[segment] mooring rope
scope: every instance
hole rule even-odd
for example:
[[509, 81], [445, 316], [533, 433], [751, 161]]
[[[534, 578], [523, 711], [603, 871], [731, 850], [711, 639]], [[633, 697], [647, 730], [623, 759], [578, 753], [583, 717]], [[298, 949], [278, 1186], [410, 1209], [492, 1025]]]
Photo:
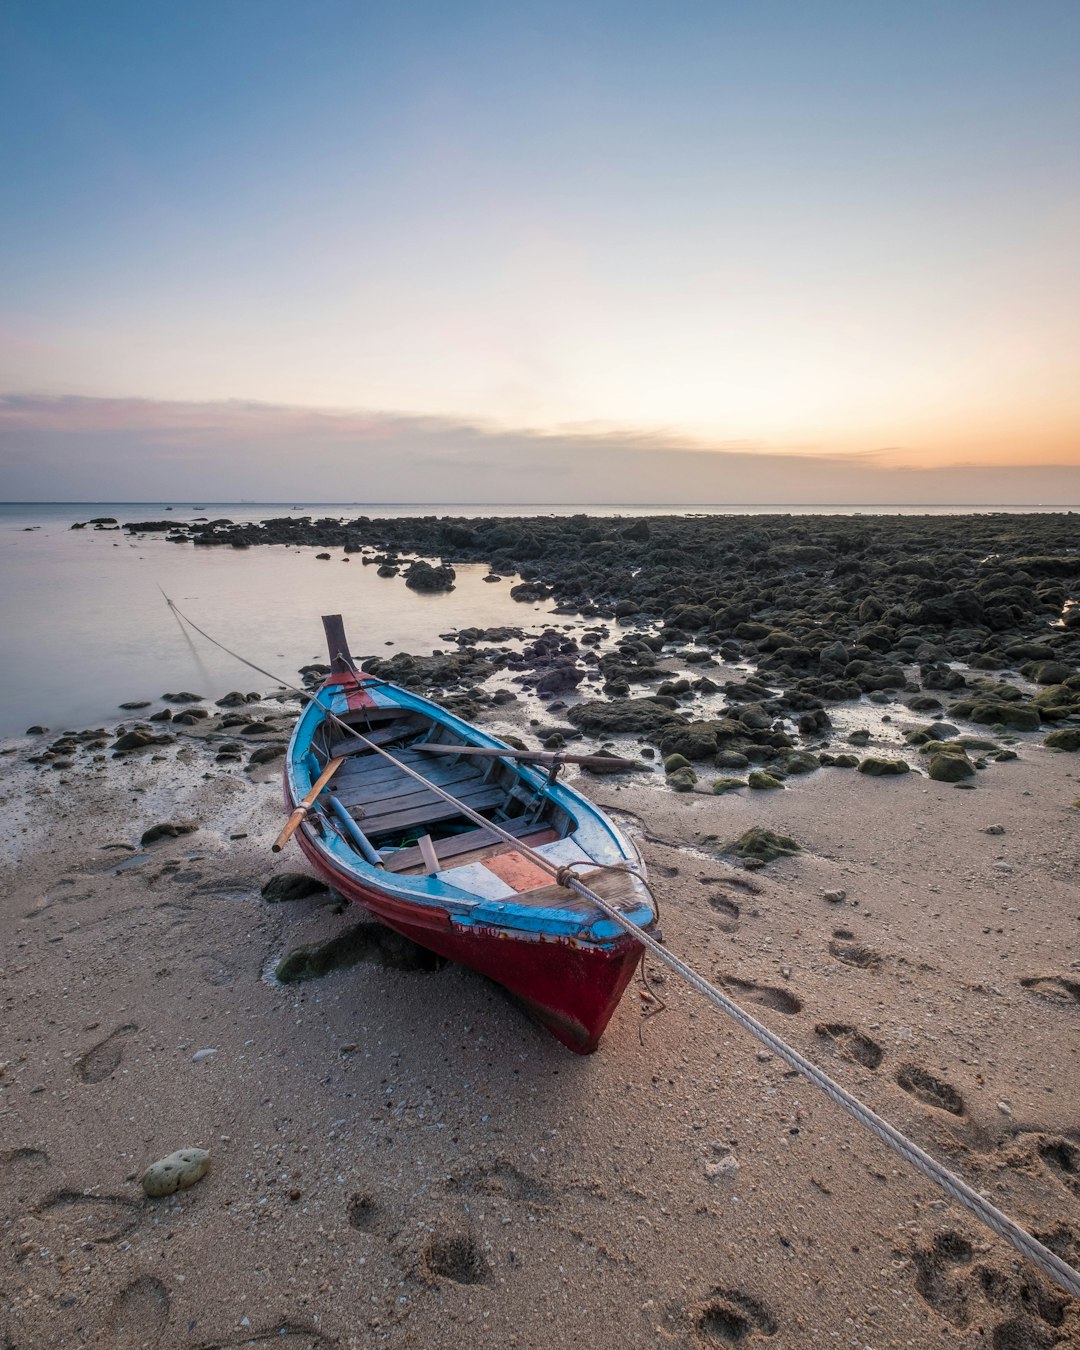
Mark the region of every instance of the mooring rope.
[[[721, 1011], [819, 1089], [890, 1148], [1075, 1297], [1080, 1298], [1080, 1273], [970, 1186], [872, 1110], [669, 950], [577, 877], [573, 868], [590, 866], [587, 862], [558, 866], [488, 818], [481, 815], [365, 737], [323, 705], [312, 694], [267, 671], [225, 646], [188, 619], [166, 594], [165, 598], [172, 612], [210, 642], [245, 665], [317, 705], [331, 722], [460, 809], [466, 816], [494, 832], [554, 878], [556, 882], [589, 901]], [[647, 886], [639, 868], [629, 863], [609, 865], [591, 864], [595, 870], [626, 870]]]

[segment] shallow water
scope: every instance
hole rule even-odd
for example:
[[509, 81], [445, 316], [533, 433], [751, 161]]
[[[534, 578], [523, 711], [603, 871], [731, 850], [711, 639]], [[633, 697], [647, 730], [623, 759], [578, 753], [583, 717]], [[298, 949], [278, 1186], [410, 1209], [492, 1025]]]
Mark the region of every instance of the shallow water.
[[103, 516], [125, 521], [160, 519], [191, 521], [201, 516], [246, 521], [285, 515], [342, 516], [594, 514], [923, 514], [972, 513], [972, 507], [793, 506], [483, 505], [184, 503], [73, 503], [0, 504], [0, 633], [0, 735], [17, 735], [36, 722], [57, 730], [97, 724], [117, 714], [117, 704], [184, 688], [213, 699], [234, 688], [265, 691], [278, 681], [250, 670], [201, 639], [185, 635], [165, 604], [163, 590], [198, 625], [283, 681], [294, 681], [300, 665], [325, 659], [320, 614], [342, 612], [354, 653], [361, 655], [396, 648], [423, 654], [444, 645], [439, 635], [458, 627], [508, 624], [536, 629], [548, 622], [552, 604], [519, 604], [508, 597], [512, 580], [485, 584], [483, 565], [458, 566], [454, 592], [429, 596], [408, 590], [400, 578], [381, 578], [355, 554], [347, 564], [336, 550], [329, 562], [315, 560], [319, 548], [202, 548], [167, 543], [162, 535], [131, 539], [121, 531], [71, 530], [72, 522]]
[[38, 722], [56, 730], [94, 725], [116, 715], [119, 702], [159, 698], [162, 693], [184, 689], [213, 698], [233, 689], [268, 691], [277, 681], [252, 671], [195, 635], [189, 639], [168, 609], [163, 591], [200, 627], [283, 681], [296, 681], [299, 666], [327, 659], [319, 615], [342, 612], [355, 655], [402, 649], [422, 653], [445, 645], [439, 635], [459, 626], [535, 625], [552, 606], [517, 603], [509, 598], [510, 580], [484, 584], [485, 566], [459, 566], [455, 591], [428, 596], [405, 588], [402, 578], [381, 578], [355, 555], [345, 564], [338, 551], [329, 562], [315, 560], [319, 548], [191, 548], [148, 536], [135, 541], [115, 532], [70, 531], [71, 519], [87, 519], [87, 507], [78, 507], [62, 520], [37, 518], [40, 528], [29, 531], [16, 515], [0, 522], [0, 565], [5, 580], [0, 597], [0, 630], [4, 635], [0, 665], [0, 735], [17, 735]]

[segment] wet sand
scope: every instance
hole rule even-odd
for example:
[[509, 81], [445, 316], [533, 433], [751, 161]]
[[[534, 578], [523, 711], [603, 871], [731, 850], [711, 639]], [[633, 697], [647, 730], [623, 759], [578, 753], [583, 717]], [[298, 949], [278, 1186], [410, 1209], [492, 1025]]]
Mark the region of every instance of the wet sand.
[[[217, 763], [198, 739], [58, 771], [26, 764], [27, 742], [5, 759], [3, 897], [5, 1036], [0, 1092], [0, 1203], [4, 1217], [0, 1329], [12, 1350], [43, 1346], [554, 1346], [987, 1347], [1011, 1350], [1080, 1345], [1080, 1307], [673, 977], [649, 966], [662, 1013], [632, 985], [595, 1056], [577, 1059], [538, 1029], [493, 986], [464, 969], [388, 969], [376, 943], [367, 961], [299, 986], [268, 979], [278, 957], [300, 943], [332, 938], [363, 918], [326, 894], [270, 905], [259, 893], [271, 874], [306, 870], [298, 850], [269, 853], [281, 816], [277, 764], [246, 771]], [[1080, 1264], [1080, 884], [1077, 880], [1078, 759], [1019, 735], [1017, 760], [992, 765], [971, 792], [914, 773], [880, 779], [834, 769], [788, 779], [783, 792], [673, 794], [646, 780], [588, 778], [580, 785], [637, 833], [660, 899], [665, 940], [770, 1026], [1073, 1263]], [[188, 1145], [211, 1150], [212, 1170], [195, 1187], [165, 1199], [145, 1200], [136, 1179], [147, 1163]], [[805, 852], [751, 872], [720, 855], [721, 844], [757, 824], [797, 838]], [[198, 831], [139, 848], [146, 827], [185, 817]]]

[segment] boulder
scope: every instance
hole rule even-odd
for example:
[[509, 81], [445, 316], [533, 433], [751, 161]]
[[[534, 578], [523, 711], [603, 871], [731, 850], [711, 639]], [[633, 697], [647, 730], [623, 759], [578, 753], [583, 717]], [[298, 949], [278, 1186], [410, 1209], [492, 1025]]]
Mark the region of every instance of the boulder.
[[752, 827], [737, 839], [726, 844], [723, 849], [724, 853], [731, 854], [744, 860], [755, 860], [761, 863], [767, 863], [781, 857], [794, 856], [802, 852], [801, 846], [791, 837], [778, 834], [761, 827]]
[[140, 842], [144, 846], [164, 838], [174, 838], [198, 831], [199, 827], [195, 820], [181, 820], [162, 822], [149, 827], [142, 835]]
[[931, 755], [928, 767], [928, 776], [936, 781], [955, 783], [974, 776], [977, 770], [962, 749], [955, 750], [949, 748], [940, 750]]
[[903, 760], [878, 757], [868, 757], [860, 762], [858, 766], [858, 772], [870, 776], [889, 776], [907, 774], [910, 770], [910, 766]]
[[454, 569], [447, 565], [434, 566], [422, 560], [417, 560], [410, 565], [405, 574], [405, 583], [408, 588], [423, 592], [443, 592], [453, 590], [456, 577]]
[[261, 892], [262, 898], [271, 903], [288, 902], [327, 892], [328, 888], [323, 880], [305, 873], [279, 873], [270, 878], [263, 886]]

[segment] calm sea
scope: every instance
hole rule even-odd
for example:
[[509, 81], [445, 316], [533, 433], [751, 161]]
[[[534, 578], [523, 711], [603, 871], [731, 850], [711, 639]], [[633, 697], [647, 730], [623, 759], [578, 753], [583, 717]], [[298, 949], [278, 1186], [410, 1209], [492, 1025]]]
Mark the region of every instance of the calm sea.
[[214, 699], [231, 689], [265, 690], [270, 683], [204, 642], [193, 647], [166, 606], [163, 591], [199, 625], [259, 665], [292, 682], [300, 665], [324, 658], [320, 614], [342, 612], [355, 654], [401, 649], [421, 653], [443, 645], [439, 635], [457, 627], [511, 624], [527, 628], [544, 626], [551, 605], [520, 605], [509, 598], [510, 582], [484, 584], [485, 566], [459, 566], [456, 590], [446, 595], [424, 595], [408, 590], [399, 579], [384, 579], [358, 560], [315, 561], [316, 548], [191, 548], [149, 536], [134, 540], [116, 532], [71, 531], [71, 523], [105, 515], [126, 521], [171, 517], [188, 522], [199, 517], [256, 520], [288, 514], [338, 516], [594, 514], [948, 514], [978, 511], [1064, 510], [1068, 507], [723, 506], [463, 505], [177, 502], [173, 503], [64, 503], [0, 504], [0, 633], [0, 736], [15, 736], [36, 722], [58, 730], [96, 725], [118, 715], [118, 703], [185, 689]]

